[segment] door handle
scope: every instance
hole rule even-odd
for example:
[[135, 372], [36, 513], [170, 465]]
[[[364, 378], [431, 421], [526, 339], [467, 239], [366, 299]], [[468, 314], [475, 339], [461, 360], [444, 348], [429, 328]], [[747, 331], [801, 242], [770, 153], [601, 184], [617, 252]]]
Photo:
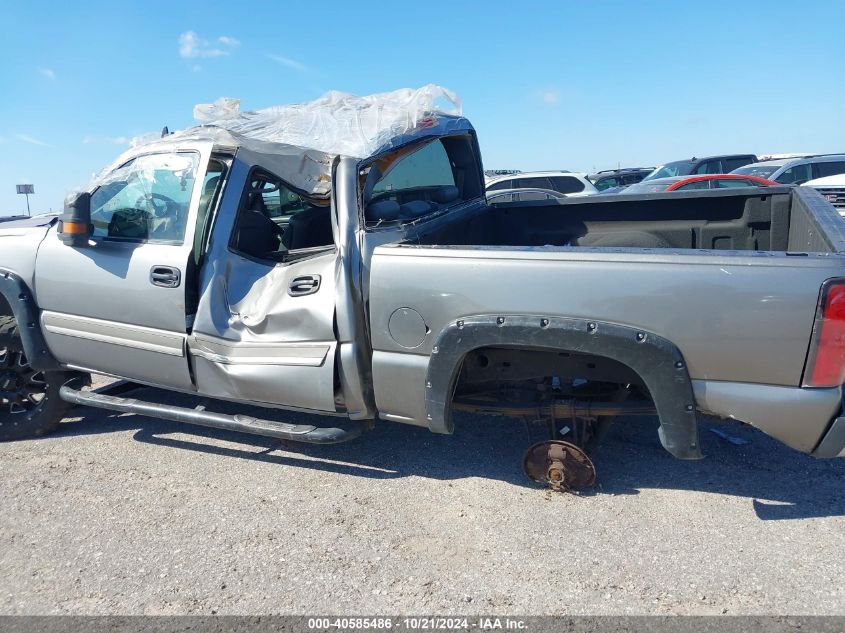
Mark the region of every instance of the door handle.
[[150, 281], [152, 285], [168, 288], [175, 288], [179, 286], [181, 282], [181, 273], [179, 269], [174, 267], [168, 266], [156, 265], [151, 268], [150, 273]]
[[288, 292], [289, 296], [302, 296], [316, 293], [319, 289], [321, 281], [320, 275], [307, 275], [294, 278], [291, 282]]

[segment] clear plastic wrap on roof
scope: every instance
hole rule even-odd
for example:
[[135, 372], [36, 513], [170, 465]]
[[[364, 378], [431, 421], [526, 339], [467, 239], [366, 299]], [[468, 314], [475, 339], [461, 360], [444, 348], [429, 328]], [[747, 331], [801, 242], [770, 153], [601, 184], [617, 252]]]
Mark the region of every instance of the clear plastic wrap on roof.
[[194, 116], [201, 125], [167, 134], [147, 134], [132, 140], [130, 149], [93, 178], [87, 188], [88, 192], [100, 185], [110, 172], [142, 152], [167, 152], [194, 142], [209, 142], [215, 145], [254, 151], [273, 156], [280, 175], [296, 188], [318, 197], [327, 197], [331, 189], [331, 167], [334, 156], [341, 155], [363, 159], [418, 136], [441, 134], [471, 129], [469, 122], [462, 118], [460, 100], [454, 93], [442, 87], [430, 84], [417, 89], [404, 89], [362, 97], [333, 91], [312, 102], [241, 112], [239, 99], [221, 98], [211, 104], [199, 104], [194, 107]]
[[361, 97], [347, 93], [332, 91], [312, 102], [282, 106], [276, 106], [254, 111], [240, 112], [240, 100], [224, 97], [211, 104], [198, 104], [194, 109], [194, 118], [202, 124], [219, 127], [251, 139], [308, 148], [331, 154], [361, 158], [368, 157], [397, 137], [404, 135], [424, 122], [429, 115], [438, 114], [461, 116], [461, 103], [459, 97], [448, 89], [432, 84], [416, 89], [404, 89]]

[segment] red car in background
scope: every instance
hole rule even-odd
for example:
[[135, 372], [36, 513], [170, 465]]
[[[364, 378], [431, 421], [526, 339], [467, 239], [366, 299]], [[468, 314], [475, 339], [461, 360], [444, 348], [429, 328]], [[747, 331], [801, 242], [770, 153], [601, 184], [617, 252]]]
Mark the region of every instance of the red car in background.
[[669, 186], [666, 191], [701, 189], [712, 189], [729, 188], [751, 186], [768, 186], [779, 185], [780, 183], [756, 176], [727, 174], [710, 174], [685, 178]]
[[628, 187], [619, 193], [651, 193], [668, 191], [736, 188], [754, 186], [772, 186], [782, 184], [777, 182], [754, 176], [734, 174], [709, 174], [694, 176], [677, 176], [646, 180]]

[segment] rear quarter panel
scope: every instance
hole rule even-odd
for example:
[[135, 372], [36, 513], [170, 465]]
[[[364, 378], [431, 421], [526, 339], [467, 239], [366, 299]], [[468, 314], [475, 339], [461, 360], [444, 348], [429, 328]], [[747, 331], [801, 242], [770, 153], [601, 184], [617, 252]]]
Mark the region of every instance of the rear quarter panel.
[[[673, 341], [683, 353], [692, 379], [799, 386], [822, 281], [845, 274], [845, 259], [838, 255], [814, 255], [794, 257], [785, 254], [681, 251], [649, 252], [616, 252], [612, 249], [530, 249], [406, 247], [386, 246], [375, 249], [370, 278], [370, 314], [374, 355], [374, 379], [378, 406], [386, 418], [424, 420], [424, 379], [431, 348], [440, 331], [453, 320], [473, 314], [529, 314], [593, 319], [641, 328]], [[422, 343], [414, 349], [403, 348], [391, 337], [388, 326], [390, 315], [400, 307], [412, 308], [421, 314], [429, 330]]]

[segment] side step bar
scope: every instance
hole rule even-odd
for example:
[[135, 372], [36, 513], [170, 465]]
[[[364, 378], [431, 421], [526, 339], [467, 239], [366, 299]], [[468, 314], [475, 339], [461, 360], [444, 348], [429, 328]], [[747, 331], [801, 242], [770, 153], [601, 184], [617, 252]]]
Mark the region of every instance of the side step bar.
[[366, 428], [366, 422], [354, 421], [349, 429], [317, 427], [310, 425], [295, 425], [237, 414], [229, 415], [210, 412], [199, 409], [192, 409], [143, 401], [135, 399], [118, 397], [100, 393], [76, 390], [65, 383], [60, 389], [60, 399], [70, 403], [185, 423], [312, 444], [336, 444], [352, 440], [360, 436]]

